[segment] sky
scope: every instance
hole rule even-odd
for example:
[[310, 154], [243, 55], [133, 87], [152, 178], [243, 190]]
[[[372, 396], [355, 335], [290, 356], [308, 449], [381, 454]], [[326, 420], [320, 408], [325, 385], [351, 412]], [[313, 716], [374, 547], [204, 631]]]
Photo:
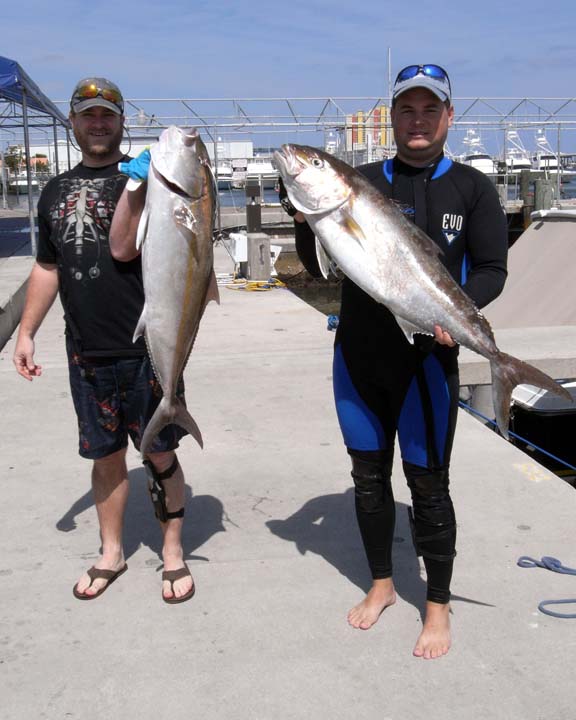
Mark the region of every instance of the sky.
[[67, 100], [78, 78], [91, 75], [106, 76], [118, 83], [127, 98], [165, 98], [359, 96], [388, 96], [388, 48], [393, 76], [408, 63], [437, 62], [449, 71], [455, 97], [576, 97], [576, 45], [574, 38], [576, 7], [574, 0], [560, 0], [549, 6], [533, 0], [487, 0], [471, 3], [461, 0], [425, 0], [408, 3], [379, 0], [289, 0], [280, 4], [255, 0], [164, 0], [160, 2], [125, 0], [87, 2], [80, 0], [2, 2], [0, 55], [16, 60], [51, 100]]

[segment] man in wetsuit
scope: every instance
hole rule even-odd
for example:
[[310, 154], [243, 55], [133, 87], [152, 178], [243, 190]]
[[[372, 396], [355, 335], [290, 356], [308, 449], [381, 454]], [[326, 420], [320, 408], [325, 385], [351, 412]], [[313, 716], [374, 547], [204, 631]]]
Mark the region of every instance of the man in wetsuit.
[[[357, 518], [374, 583], [365, 598], [348, 613], [348, 621], [354, 628], [369, 629], [378, 619], [383, 610], [395, 602], [391, 553], [396, 516], [391, 480], [395, 436], [399, 439], [403, 468], [412, 496], [411, 524], [416, 551], [422, 556], [427, 575], [427, 596], [425, 622], [412, 653], [427, 659], [444, 655], [450, 647], [449, 600], [456, 539], [456, 520], [449, 492], [449, 466], [459, 400], [458, 347], [443, 327], [435, 327], [435, 338], [419, 334], [411, 346], [390, 312], [346, 277], [343, 282], [340, 318], [335, 340], [333, 379], [338, 419], [352, 463]], [[506, 280], [507, 236], [506, 218], [493, 185], [483, 173], [445, 158], [442, 150], [454, 116], [448, 74], [438, 65], [410, 65], [399, 73], [393, 89], [391, 117], [397, 150], [396, 157], [356, 168], [440, 246], [442, 260], [452, 275], [480, 308], [497, 298]], [[296, 246], [304, 265], [315, 277], [319, 275], [311, 229], [285, 196], [282, 205], [295, 218]]]

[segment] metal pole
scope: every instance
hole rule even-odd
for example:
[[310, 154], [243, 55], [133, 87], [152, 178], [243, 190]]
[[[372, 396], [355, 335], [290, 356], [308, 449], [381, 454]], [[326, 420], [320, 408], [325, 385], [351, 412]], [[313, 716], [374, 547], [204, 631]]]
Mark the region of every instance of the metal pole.
[[559, 122], [558, 126], [557, 137], [557, 156], [556, 160], [557, 166], [557, 202], [561, 201], [560, 200], [561, 184], [561, 176], [562, 172], [561, 161], [561, 127]]
[[[218, 143], [218, 135], [216, 135], [216, 140], [212, 137], [214, 148], [214, 166], [215, 164], [214, 172], [216, 188], [215, 189], [216, 193], [217, 213], [217, 236], [220, 237], [221, 235], [221, 211], [219, 195], [218, 182], [218, 151], [217, 147]], [[206, 132], [210, 135], [209, 131]]]
[[54, 146], [55, 174], [58, 175], [59, 173], [59, 161], [58, 148], [57, 127], [56, 120], [54, 117], [53, 122]]
[[392, 87], [391, 54], [391, 49], [389, 46], [388, 51], [388, 97], [391, 102], [392, 91]]
[[31, 182], [30, 153], [29, 130], [28, 124], [27, 107], [26, 91], [23, 87], [22, 92], [22, 105], [25, 147], [26, 157], [26, 168], [28, 191], [28, 202], [30, 229], [31, 247], [33, 257], [36, 255], [36, 240], [35, 221]]
[[3, 207], [5, 210], [8, 206], [7, 201], [7, 177], [5, 165], [5, 160], [3, 152], [0, 149], [1, 172], [2, 191]]
[[68, 129], [66, 133], [67, 145], [66, 144], [67, 152], [67, 160], [68, 170], [72, 169], [71, 168], [71, 164], [70, 145], [70, 139], [69, 132]]

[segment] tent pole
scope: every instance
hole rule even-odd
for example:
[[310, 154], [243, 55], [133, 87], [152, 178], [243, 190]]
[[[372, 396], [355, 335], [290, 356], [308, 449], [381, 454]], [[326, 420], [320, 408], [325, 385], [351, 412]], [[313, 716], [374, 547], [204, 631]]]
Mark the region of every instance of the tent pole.
[[29, 212], [30, 232], [32, 255], [36, 256], [36, 241], [35, 222], [31, 178], [29, 130], [28, 124], [27, 107], [27, 91], [22, 87], [22, 102], [23, 120], [26, 160], [26, 168], [28, 191], [28, 202]]
[[54, 146], [54, 152], [55, 170], [55, 174], [58, 175], [60, 171], [59, 170], [59, 161], [58, 148], [57, 125], [56, 120], [57, 119], [53, 118], [53, 124]]
[[0, 181], [2, 185], [2, 195], [3, 207], [5, 210], [8, 206], [7, 199], [7, 180], [6, 171], [4, 153], [0, 150], [1, 174]]

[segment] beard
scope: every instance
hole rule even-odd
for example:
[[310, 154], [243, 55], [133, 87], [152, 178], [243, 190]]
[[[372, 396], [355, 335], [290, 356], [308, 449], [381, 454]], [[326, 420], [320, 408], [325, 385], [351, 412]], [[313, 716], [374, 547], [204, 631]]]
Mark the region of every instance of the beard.
[[111, 156], [117, 153], [121, 143], [123, 134], [123, 128], [121, 125], [117, 131], [101, 136], [95, 136], [74, 127], [74, 135], [80, 149], [84, 155], [99, 160], [105, 159], [107, 156]]

